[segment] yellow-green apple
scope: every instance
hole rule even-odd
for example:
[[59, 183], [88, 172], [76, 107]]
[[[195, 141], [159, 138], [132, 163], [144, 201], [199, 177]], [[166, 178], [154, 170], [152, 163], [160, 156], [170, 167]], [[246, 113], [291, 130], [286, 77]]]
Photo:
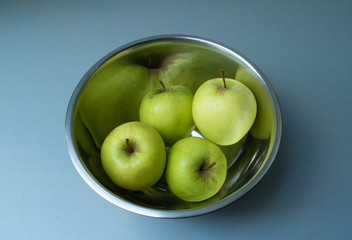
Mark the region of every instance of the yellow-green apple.
[[256, 117], [257, 109], [256, 99], [250, 89], [240, 82], [233, 79], [225, 79], [223, 72], [222, 73], [222, 78], [217, 78], [208, 80], [199, 87], [194, 96], [192, 110], [194, 121], [198, 129], [205, 138], [219, 145], [230, 145], [236, 143], [246, 135], [251, 127]]
[[144, 123], [134, 121], [120, 125], [110, 132], [104, 141], [101, 150], [101, 158], [103, 167], [109, 177], [114, 183], [122, 188], [129, 190], [141, 190], [155, 184], [161, 177], [164, 171], [166, 160], [166, 152], [164, 143], [160, 135], [155, 129]]
[[161, 89], [151, 91], [145, 95], [140, 106], [139, 116], [141, 121], [153, 127], [159, 132], [167, 146], [170, 146], [182, 138], [189, 136], [195, 127], [192, 116], [192, 109], [193, 93], [186, 87], [179, 85], [166, 88], [160, 80], [162, 87]]
[[170, 149], [168, 155], [168, 160], [165, 172], [166, 181], [171, 192], [176, 196], [183, 200], [191, 202], [197, 202], [205, 200], [215, 195], [221, 188], [226, 178], [227, 170], [227, 161], [225, 156], [219, 147], [213, 143], [205, 139], [197, 137], [187, 137], [176, 142]]

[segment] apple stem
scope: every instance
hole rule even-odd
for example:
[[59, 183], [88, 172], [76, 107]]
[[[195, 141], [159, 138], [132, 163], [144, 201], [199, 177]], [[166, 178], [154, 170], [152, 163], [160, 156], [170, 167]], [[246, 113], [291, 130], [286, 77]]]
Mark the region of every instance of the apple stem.
[[164, 84], [160, 79], [159, 82], [162, 86], [163, 90], [163, 92], [166, 92], [167, 90]]
[[135, 152], [134, 151], [133, 149], [129, 144], [129, 139], [126, 139], [126, 143], [128, 151], [131, 153]]
[[220, 70], [222, 76], [224, 87], [225, 89], [226, 87], [226, 83], [223, 69]]
[[203, 170], [207, 170], [214, 166], [216, 164], [215, 160], [214, 162], [206, 166], [204, 166], [200, 169]]

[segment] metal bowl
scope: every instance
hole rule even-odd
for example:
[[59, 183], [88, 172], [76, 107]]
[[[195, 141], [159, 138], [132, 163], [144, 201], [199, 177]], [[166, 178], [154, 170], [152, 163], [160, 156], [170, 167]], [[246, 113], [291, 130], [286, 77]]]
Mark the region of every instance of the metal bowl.
[[[228, 205], [242, 196], [256, 185], [272, 165], [279, 147], [282, 129], [282, 122], [280, 106], [274, 90], [265, 76], [254, 64], [237, 51], [216, 42], [206, 39], [192, 36], [180, 35], [162, 35], [141, 39], [120, 47], [103, 57], [83, 76], [73, 93], [68, 106], [65, 126], [68, 151], [77, 170], [81, 176], [90, 187], [105, 199], [122, 208], [138, 214], [154, 217], [167, 218], [177, 218], [195, 216], [211, 212]], [[213, 197], [207, 200], [196, 203], [185, 202], [174, 196], [169, 190], [163, 178], [154, 186], [142, 191], [128, 191], [120, 188], [113, 184], [103, 170], [100, 159], [100, 147], [106, 135], [115, 127], [121, 123], [138, 119], [138, 108], [145, 84], [150, 84], [152, 73], [161, 78], [171, 72], [176, 72], [175, 77], [169, 77], [170, 83], [176, 83], [181, 79], [188, 77], [188, 81], [182, 82], [194, 91], [206, 80], [220, 76], [219, 69], [224, 69], [226, 77], [236, 79], [246, 84], [252, 91], [256, 98], [258, 106], [258, 112], [256, 120], [250, 132], [239, 142], [231, 146], [221, 147], [228, 160], [228, 172], [226, 180], [220, 191]], [[149, 74], [144, 80], [134, 85], [131, 77], [126, 77], [126, 72], [135, 74], [136, 65], [141, 76], [145, 72]], [[196, 128], [191, 135], [202, 137]], [[170, 63], [174, 69], [169, 69]]]

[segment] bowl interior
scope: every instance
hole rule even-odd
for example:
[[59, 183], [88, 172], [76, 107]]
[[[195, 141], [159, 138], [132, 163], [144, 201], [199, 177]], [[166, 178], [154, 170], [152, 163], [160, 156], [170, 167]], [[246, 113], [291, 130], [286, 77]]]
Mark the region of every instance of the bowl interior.
[[[76, 89], [71, 101], [72, 113], [68, 121], [71, 128], [69, 136], [72, 142], [72, 151], [71, 155], [77, 168], [85, 179], [99, 194], [118, 205], [124, 204], [136, 206], [147, 209], [173, 211], [185, 211], [206, 207], [222, 201], [227, 202], [234, 201], [255, 185], [254, 179], [262, 177], [272, 162], [275, 154], [272, 153], [273, 146], [278, 144], [277, 133], [277, 127], [279, 111], [275, 95], [268, 82], [258, 69], [238, 53], [220, 45], [209, 41], [189, 38], [157, 38], [132, 43], [115, 50], [103, 58], [87, 72]], [[250, 132], [239, 142], [230, 146], [220, 146], [227, 158], [228, 164], [228, 174], [224, 185], [217, 195], [205, 201], [197, 203], [191, 203], [180, 200], [170, 192], [163, 178], [154, 186], [142, 191], [128, 191], [120, 188], [113, 183], [105, 173], [102, 167], [100, 157], [100, 150], [103, 140], [112, 129], [125, 122], [139, 120], [138, 112], [140, 103], [144, 95], [148, 91], [159, 87], [158, 80], [162, 80], [167, 85], [181, 84], [187, 86], [194, 92], [205, 81], [212, 78], [220, 77], [220, 69], [224, 70], [226, 78], [236, 79], [247, 85], [255, 95], [258, 106], [257, 118]], [[191, 135], [202, 137], [196, 128]]]

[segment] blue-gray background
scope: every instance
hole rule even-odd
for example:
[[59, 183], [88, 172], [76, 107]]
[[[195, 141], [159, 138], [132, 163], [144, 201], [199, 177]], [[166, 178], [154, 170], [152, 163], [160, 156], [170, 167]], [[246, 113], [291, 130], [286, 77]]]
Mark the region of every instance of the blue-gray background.
[[[351, 71], [352, 57], [352, 5], [350, 1], [312, 1], [308, 0], [290, 1], [135, 1], [116, 1], [111, 0], [93, 1], [74, 0], [66, 1], [39, 1], [0, 0], [0, 7], [0, 189], [0, 239], [178, 239], [182, 238], [193, 239], [352, 239], [352, 137], [351, 119], [352, 98], [350, 94], [352, 87]], [[149, 36], [170, 33], [190, 34], [212, 39], [236, 49], [252, 60], [269, 78], [280, 100], [284, 120], [282, 141], [276, 161], [260, 183], [250, 192], [230, 206], [210, 214], [193, 218], [170, 220], [149, 218], [125, 211], [104, 200], [83, 181], [75, 169], [68, 154], [64, 134], [64, 123], [67, 104], [76, 85], [88, 69], [100, 58], [114, 49], [131, 41]]]

